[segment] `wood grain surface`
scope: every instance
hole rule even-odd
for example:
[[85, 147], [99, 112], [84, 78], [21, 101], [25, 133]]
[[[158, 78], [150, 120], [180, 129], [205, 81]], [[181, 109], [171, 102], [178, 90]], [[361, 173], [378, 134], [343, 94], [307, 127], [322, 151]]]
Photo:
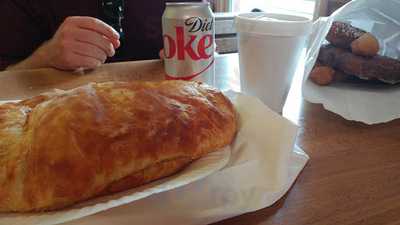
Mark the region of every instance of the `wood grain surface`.
[[6, 71], [0, 73], [0, 101], [23, 99], [40, 94], [44, 92], [50, 91], [56, 88], [61, 89], [69, 89], [92, 82], [113, 81], [146, 80], [158, 80], [163, 78], [164, 74], [163, 65], [161, 61], [157, 60], [151, 60], [147, 61], [129, 62], [120, 63], [106, 64], [95, 70], [69, 72], [50, 69], [24, 70], [18, 71]]
[[[393, 121], [388, 123], [370, 126], [355, 122], [346, 121], [339, 116], [325, 110], [320, 105], [304, 102], [301, 98], [300, 86], [297, 78], [297, 83], [292, 85], [292, 91], [285, 108], [284, 115], [300, 126], [297, 144], [307, 152], [311, 159], [289, 192], [279, 201], [271, 207], [216, 223], [214, 225], [391, 225], [400, 224], [400, 120]], [[8, 72], [0, 73], [0, 100], [17, 99], [36, 94], [56, 88], [69, 88], [93, 81], [143, 79], [149, 80], [162, 79], [163, 75], [163, 64], [159, 61], [147, 61], [139, 63], [133, 62], [106, 65], [95, 71], [80, 73], [70, 73], [51, 70]], [[239, 90], [240, 84], [237, 54], [217, 57], [216, 72], [217, 86], [224, 90], [230, 89]]]
[[354, 122], [349, 122], [338, 116], [325, 110], [319, 105], [304, 103], [302, 113], [299, 122], [301, 129], [298, 139], [298, 143], [309, 155], [311, 159], [288, 194], [284, 198], [271, 207], [252, 213], [218, 223], [214, 225], [237, 225], [241, 224], [252, 225], [281, 225], [367, 225], [400, 224], [400, 120], [381, 125], [369, 126]]

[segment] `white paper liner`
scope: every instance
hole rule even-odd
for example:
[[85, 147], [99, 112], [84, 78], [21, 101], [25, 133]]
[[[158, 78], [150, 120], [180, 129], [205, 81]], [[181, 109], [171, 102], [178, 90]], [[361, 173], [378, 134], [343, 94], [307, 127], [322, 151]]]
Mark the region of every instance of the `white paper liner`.
[[[294, 124], [275, 113], [267, 107], [258, 99], [233, 92], [228, 92], [227, 94], [233, 102], [240, 118], [239, 124], [240, 128], [236, 139], [231, 148], [231, 155], [226, 165], [226, 151], [202, 159], [208, 168], [213, 161], [215, 165], [204, 179], [197, 179], [193, 177], [206, 175], [200, 166], [196, 172], [189, 174], [187, 170], [179, 175], [156, 182], [152, 188], [146, 187], [141, 187], [139, 192], [130, 195], [122, 192], [120, 196], [126, 195], [130, 197], [121, 198], [109, 197], [116, 199], [100, 205], [95, 205], [88, 208], [76, 209], [71, 213], [58, 212], [40, 217], [19, 214], [14, 217], [0, 217], [0, 225], [19, 224], [23, 225], [44, 224], [55, 224], [63, 221], [81, 218], [64, 224], [65, 225], [103, 225], [116, 224], [120, 225], [143, 224], [159, 225], [164, 224], [206, 224], [260, 209], [271, 205], [281, 198], [290, 188], [308, 160], [308, 156], [300, 149], [294, 146], [297, 132], [297, 128]], [[108, 207], [111, 209], [89, 216], [98, 208]], [[129, 190], [130, 194], [137, 190]], [[224, 165], [223, 170], [217, 170]], [[135, 195], [141, 195], [134, 200]], [[179, 188], [176, 183], [182, 184]]]
[[337, 20], [346, 22], [370, 32], [376, 36], [380, 43], [381, 48], [379, 54], [393, 58], [400, 59], [400, 15], [398, 11], [400, 7], [400, 1], [388, 0], [389, 1], [373, 0], [356, 0], [351, 2], [339, 10], [329, 17], [321, 18], [314, 23], [313, 30], [310, 41], [306, 62], [305, 76], [303, 88], [303, 95], [305, 99], [313, 103], [321, 103], [328, 110], [338, 114], [348, 120], [359, 121], [368, 124], [373, 124], [387, 122], [395, 119], [400, 118], [400, 104], [398, 104], [400, 95], [400, 85], [384, 85], [340, 83], [336, 83], [329, 86], [320, 87], [314, 84], [307, 79], [316, 60], [321, 45], [323, 44], [332, 22]]

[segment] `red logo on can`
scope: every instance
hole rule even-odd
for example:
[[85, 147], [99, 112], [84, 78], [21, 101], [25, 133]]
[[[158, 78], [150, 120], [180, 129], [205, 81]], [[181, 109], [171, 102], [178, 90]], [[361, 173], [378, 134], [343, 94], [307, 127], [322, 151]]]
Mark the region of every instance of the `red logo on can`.
[[214, 62], [213, 55], [214, 49], [213, 23], [213, 19], [209, 20], [208, 18], [194, 17], [190, 17], [183, 22], [186, 27], [182, 26], [175, 26], [174, 34], [175, 38], [172, 35], [166, 34], [163, 35], [164, 43], [164, 55], [165, 59], [174, 59], [180, 61], [184, 61], [189, 59], [195, 61], [212, 59], [209, 64], [194, 74], [188, 74], [184, 76], [180, 75], [180, 79], [189, 80], [199, 75], [208, 69]]

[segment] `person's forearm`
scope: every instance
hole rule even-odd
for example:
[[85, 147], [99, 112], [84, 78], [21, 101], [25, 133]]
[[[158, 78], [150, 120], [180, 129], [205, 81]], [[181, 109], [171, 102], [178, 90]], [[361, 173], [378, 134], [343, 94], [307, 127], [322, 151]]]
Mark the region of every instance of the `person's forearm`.
[[45, 57], [47, 57], [42, 50], [42, 47], [47, 44], [45, 43], [40, 47], [30, 56], [22, 61], [15, 64], [11, 65], [5, 69], [9, 71], [14, 70], [36, 69], [50, 67], [48, 63], [48, 59]]

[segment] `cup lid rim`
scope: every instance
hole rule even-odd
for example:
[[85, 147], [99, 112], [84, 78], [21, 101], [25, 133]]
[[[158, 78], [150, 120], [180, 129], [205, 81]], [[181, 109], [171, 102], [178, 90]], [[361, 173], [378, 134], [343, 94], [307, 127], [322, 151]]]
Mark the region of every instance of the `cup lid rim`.
[[259, 12], [252, 13], [246, 13], [238, 14], [235, 19], [235, 25], [238, 32], [256, 33], [261, 34], [281, 36], [297, 36], [306, 35], [311, 32], [312, 20], [306, 17], [296, 15], [286, 14], [271, 13]]
[[[271, 13], [261, 12], [252, 12], [248, 13], [241, 13], [236, 16], [238, 18], [246, 20], [258, 21], [263, 22], [267, 22], [286, 23], [307, 23], [311, 21], [311, 19], [303, 16], [288, 14]], [[259, 20], [262, 18], [269, 18], [274, 20]], [[286, 19], [282, 18], [284, 17], [288, 18]]]

